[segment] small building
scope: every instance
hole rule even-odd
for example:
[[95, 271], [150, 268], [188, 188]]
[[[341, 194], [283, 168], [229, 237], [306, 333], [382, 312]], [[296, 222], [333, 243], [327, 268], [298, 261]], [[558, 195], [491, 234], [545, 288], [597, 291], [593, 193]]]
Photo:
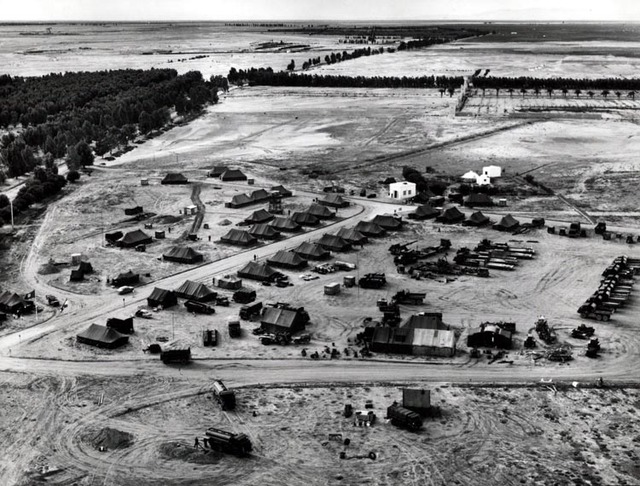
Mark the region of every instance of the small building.
[[73, 282], [83, 281], [84, 279], [84, 274], [85, 273], [80, 270], [76, 269], [71, 271], [70, 278], [69, 280]]
[[327, 295], [336, 295], [340, 294], [341, 288], [341, 287], [340, 283], [329, 283], [331, 284], [326, 284], [324, 287], [324, 294]]
[[185, 280], [185, 282], [177, 289], [175, 291], [176, 296], [185, 299], [198, 302], [209, 302], [214, 301], [217, 297], [217, 292], [210, 289], [202, 283], [189, 280]]
[[83, 255], [81, 254], [83, 253], [73, 253], [75, 254], [71, 254], [71, 264], [73, 265], [77, 265], [81, 263]]
[[396, 200], [403, 201], [412, 198], [416, 196], [416, 184], [411, 182], [403, 181], [389, 184], [389, 197]]
[[280, 273], [265, 263], [260, 263], [253, 261], [248, 263], [241, 269], [237, 271], [237, 276], [244, 278], [261, 281], [273, 281]]
[[502, 198], [498, 199], [498, 206], [501, 207], [506, 207], [507, 205], [507, 199], [505, 198]]
[[181, 173], [167, 173], [165, 177], [162, 179], [161, 184], [166, 185], [173, 185], [188, 184], [189, 182], [187, 178]]
[[90, 274], [94, 272], [93, 268], [90, 262], [86, 261], [82, 261], [79, 265], [77, 270], [81, 271], [84, 274]]
[[247, 231], [233, 228], [228, 233], [221, 237], [221, 241], [228, 244], [242, 246], [248, 246], [255, 245], [258, 239]]
[[166, 235], [165, 236], [165, 231], [155, 231], [155, 238], [158, 239], [165, 239]]
[[318, 260], [327, 259], [331, 256], [330, 252], [321, 246], [320, 245], [308, 242], [304, 242], [296, 248], [291, 251], [296, 253], [303, 258], [307, 260]]
[[461, 178], [462, 181], [468, 183], [476, 183], [477, 180], [479, 176], [475, 171], [468, 171], [468, 172], [462, 175]]
[[179, 263], [192, 264], [202, 262], [205, 256], [192, 248], [183, 246], [176, 246], [171, 248], [168, 252], [163, 254], [163, 260]]
[[141, 179], [140, 182], [141, 182], [141, 186], [148, 186], [149, 184], [149, 180], [147, 179]]
[[247, 180], [247, 176], [239, 169], [226, 169], [220, 176], [221, 181], [243, 181]]
[[491, 178], [488, 176], [484, 174], [480, 175], [479, 175], [476, 180], [476, 184], [480, 186], [489, 185], [491, 184]]
[[147, 299], [149, 307], [159, 307], [168, 308], [177, 305], [177, 295], [172, 291], [159, 288], [155, 287]]
[[294, 268], [301, 268], [307, 266], [308, 262], [299, 255], [292, 251], [281, 250], [267, 260], [268, 264], [275, 267]]
[[291, 334], [304, 330], [307, 320], [304, 312], [299, 310], [268, 306], [263, 308], [260, 321], [262, 327], [266, 332], [276, 334], [282, 332], [287, 332]]
[[483, 169], [482, 173], [490, 178], [500, 178], [502, 173], [502, 170], [500, 166], [492, 165], [488, 166], [483, 167]]
[[113, 329], [103, 326], [95, 324], [91, 324], [86, 330], [77, 335], [77, 342], [103, 348], [112, 349], [122, 346], [128, 343], [129, 337]]
[[196, 205], [189, 205], [184, 208], [184, 215], [194, 215], [197, 213], [197, 209], [198, 209]]

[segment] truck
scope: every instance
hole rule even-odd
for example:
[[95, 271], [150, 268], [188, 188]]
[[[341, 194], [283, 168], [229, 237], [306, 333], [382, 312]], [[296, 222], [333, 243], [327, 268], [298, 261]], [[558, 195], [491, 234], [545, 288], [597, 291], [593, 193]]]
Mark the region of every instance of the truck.
[[217, 346], [218, 342], [218, 331], [214, 329], [215, 330], [210, 330], [208, 329], [203, 331], [203, 345], [208, 347], [212, 347]]
[[611, 317], [612, 312], [608, 309], [600, 308], [594, 303], [584, 303], [578, 310], [578, 312], [582, 318], [588, 318], [595, 319], [599, 321], [609, 321]]
[[392, 300], [400, 304], [417, 305], [422, 304], [425, 298], [426, 294], [417, 292], [412, 292], [405, 290], [401, 290], [396, 293]]
[[241, 326], [239, 321], [235, 320], [228, 322], [228, 327], [229, 335], [230, 337], [235, 338], [241, 337]]
[[404, 428], [411, 431], [418, 431], [422, 426], [423, 421], [419, 414], [418, 414], [395, 403], [387, 408], [387, 418], [390, 419], [392, 424], [398, 427]]
[[165, 364], [171, 364], [175, 363], [186, 364], [191, 361], [191, 352], [189, 347], [185, 349], [170, 349], [161, 351], [160, 356], [161, 361]]
[[214, 398], [218, 401], [223, 411], [224, 410], [233, 410], [236, 405], [236, 399], [234, 391], [230, 390], [225, 386], [223, 382], [219, 380], [215, 380], [212, 386]]
[[232, 297], [235, 302], [245, 304], [255, 301], [256, 297], [256, 293], [255, 290], [241, 289], [235, 292]]
[[242, 306], [239, 312], [239, 317], [244, 320], [249, 320], [255, 316], [259, 315], [263, 306], [261, 301], [256, 303]]
[[381, 288], [386, 285], [386, 278], [384, 273], [371, 273], [366, 275], [359, 279], [359, 286], [363, 288], [371, 288], [376, 289]]
[[215, 428], [208, 428], [205, 433], [207, 437], [204, 443], [205, 447], [209, 447], [210, 449], [239, 456], [247, 456], [252, 450], [252, 445], [247, 435], [241, 433], [237, 434]]
[[202, 314], [206, 314], [210, 315], [215, 313], [215, 309], [211, 306], [200, 302], [190, 300], [185, 302], [185, 306], [189, 312], [197, 313]]

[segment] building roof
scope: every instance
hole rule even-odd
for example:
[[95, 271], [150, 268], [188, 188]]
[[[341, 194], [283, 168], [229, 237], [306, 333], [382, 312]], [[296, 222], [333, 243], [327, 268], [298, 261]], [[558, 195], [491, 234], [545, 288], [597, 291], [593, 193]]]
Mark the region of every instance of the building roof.
[[294, 310], [268, 306], [263, 309], [261, 319], [260, 318], [262, 324], [273, 325], [289, 329], [294, 328], [297, 323], [298, 313]]
[[390, 230], [394, 230], [402, 228], [402, 221], [398, 218], [394, 217], [390, 215], [377, 215], [370, 221], [375, 224], [376, 224], [385, 229]]
[[232, 244], [240, 244], [244, 245], [255, 244], [257, 241], [255, 237], [247, 231], [234, 228], [228, 231], [228, 233], [221, 237], [221, 241]]
[[261, 224], [254, 224], [249, 231], [250, 234], [258, 238], [277, 238], [281, 233], [268, 224], [263, 223]]
[[216, 292], [210, 289], [202, 283], [189, 280], [186, 280], [175, 292], [178, 297], [203, 302], [211, 300], [216, 298], [217, 294]]
[[265, 223], [274, 219], [274, 215], [273, 215], [264, 209], [260, 209], [253, 212], [250, 216], [245, 219], [246, 222], [251, 223]]
[[267, 260], [269, 264], [293, 267], [305, 266], [308, 262], [296, 253], [292, 251], [281, 250]]
[[237, 274], [241, 277], [250, 278], [258, 280], [267, 280], [273, 277], [278, 272], [266, 264], [252, 261], [245, 265], [242, 269], [238, 270]]
[[114, 329], [104, 326], [96, 324], [91, 324], [88, 328], [77, 335], [79, 339], [103, 344], [104, 345], [113, 345], [120, 341], [124, 344], [128, 341], [128, 336], [122, 334]]
[[338, 230], [337, 235], [347, 241], [353, 244], [363, 244], [368, 242], [368, 238], [360, 232], [352, 228], [347, 228], [343, 227]]
[[163, 259], [184, 262], [195, 262], [203, 260], [203, 255], [190, 247], [180, 246], [174, 246], [167, 252], [163, 254]]
[[296, 222], [289, 218], [281, 217], [275, 217], [269, 224], [276, 229], [281, 230], [285, 230], [294, 231], [300, 229], [300, 226]]

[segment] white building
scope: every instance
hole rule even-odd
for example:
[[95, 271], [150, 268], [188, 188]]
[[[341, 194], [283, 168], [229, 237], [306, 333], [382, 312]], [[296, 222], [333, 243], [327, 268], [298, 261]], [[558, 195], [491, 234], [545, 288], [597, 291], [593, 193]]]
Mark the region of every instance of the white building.
[[489, 185], [491, 184], [491, 180], [489, 176], [485, 174], [478, 176], [477, 181], [476, 179], [476, 184], [480, 186], [485, 185]]
[[491, 178], [497, 178], [501, 177], [501, 173], [502, 171], [500, 166], [490, 165], [492, 166], [489, 166], [483, 167], [483, 175], [486, 175]]
[[480, 176], [474, 171], [470, 171], [461, 176], [461, 179], [466, 182], [475, 183], [477, 179]]
[[389, 184], [389, 197], [398, 200], [405, 200], [416, 196], [416, 185], [417, 184], [405, 181], [401, 181], [403, 182], [398, 182]]

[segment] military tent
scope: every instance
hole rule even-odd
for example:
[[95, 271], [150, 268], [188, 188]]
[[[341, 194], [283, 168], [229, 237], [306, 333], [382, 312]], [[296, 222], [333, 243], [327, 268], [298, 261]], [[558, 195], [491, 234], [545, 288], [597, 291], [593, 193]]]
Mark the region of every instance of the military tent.
[[228, 167], [224, 166], [215, 166], [208, 172], [208, 177], [219, 178], [224, 172], [228, 170]]
[[218, 286], [218, 287], [230, 290], [236, 290], [241, 289], [242, 285], [242, 280], [232, 275], [226, 275], [222, 277], [214, 277], [213, 281], [214, 285]]
[[280, 233], [271, 226], [267, 224], [263, 223], [264, 224], [257, 224], [253, 225], [249, 232], [253, 236], [260, 239], [276, 239], [280, 237]]
[[294, 212], [290, 217], [290, 219], [299, 225], [304, 226], [315, 226], [319, 224], [319, 220], [317, 217], [306, 212]]
[[119, 287], [127, 285], [131, 285], [139, 282], [140, 278], [139, 274], [131, 272], [132, 270], [127, 271], [129, 272], [124, 273], [120, 273], [117, 277], [113, 278], [111, 282], [115, 287]]
[[254, 212], [248, 217], [245, 220], [246, 223], [253, 224], [266, 223], [274, 219], [274, 215], [273, 215], [263, 208]]
[[82, 270], [76, 269], [71, 271], [70, 277], [70, 281], [74, 281], [75, 282], [84, 280], [84, 273]]
[[427, 190], [420, 192], [418, 192], [415, 197], [414, 195], [413, 202], [419, 204], [423, 204], [430, 203], [430, 201], [435, 195], [434, 193], [427, 189]]
[[125, 215], [133, 215], [142, 214], [143, 212], [143, 207], [139, 206], [135, 206], [137, 207], [127, 208], [125, 208], [124, 211]]
[[269, 200], [271, 198], [271, 194], [264, 189], [260, 189], [253, 191], [249, 196], [255, 203]]
[[494, 225], [492, 228], [501, 231], [515, 231], [519, 226], [519, 221], [514, 218], [511, 214], [508, 214], [502, 218], [500, 222]]
[[113, 318], [108, 318], [106, 324], [107, 328], [113, 329], [123, 334], [133, 334], [134, 332], [133, 321], [133, 317], [129, 317], [125, 319]]
[[188, 180], [183, 174], [179, 173], [167, 173], [161, 182], [161, 184], [165, 185], [188, 184]]
[[278, 267], [293, 268], [298, 268], [305, 267], [309, 263], [296, 253], [292, 251], [280, 250], [274, 255], [270, 257], [267, 261], [270, 265]]
[[325, 259], [330, 257], [330, 252], [324, 248], [316, 244], [311, 243], [307, 242], [303, 242], [300, 246], [292, 250], [303, 258], [309, 260], [318, 260]]
[[175, 292], [155, 287], [147, 299], [149, 307], [157, 307], [162, 306], [163, 308], [167, 308], [173, 306], [177, 304], [177, 297]]
[[368, 242], [368, 238], [360, 232], [352, 228], [348, 228], [342, 227], [337, 233], [337, 235], [353, 245], [362, 245]]
[[119, 239], [123, 237], [123, 232], [119, 231], [115, 231], [117, 232], [110, 233], [106, 233], [105, 235], [105, 239], [110, 243], [116, 243]]
[[411, 315], [403, 321], [400, 327], [415, 329], [438, 329], [447, 330], [448, 326], [442, 323], [442, 313], [433, 312], [431, 313], [423, 313]]
[[496, 325], [487, 324], [483, 324], [478, 328], [470, 329], [466, 344], [470, 347], [493, 347], [505, 349], [510, 349], [512, 345], [512, 332], [506, 330], [501, 328]]
[[276, 278], [276, 277], [281, 274], [269, 266], [265, 264], [252, 261], [250, 262], [237, 272], [237, 276], [244, 278], [261, 281], [270, 281]]
[[356, 225], [354, 229], [364, 235], [368, 237], [378, 237], [383, 236], [387, 233], [382, 227], [377, 224], [371, 222], [361, 221]]
[[434, 218], [440, 215], [440, 211], [431, 206], [432, 205], [428, 203], [420, 206], [412, 213], [407, 216], [411, 219], [423, 220], [426, 219]]
[[375, 224], [376, 224], [386, 230], [392, 231], [401, 229], [403, 224], [402, 220], [393, 216], [389, 215], [377, 215], [370, 221]]
[[291, 334], [305, 329], [306, 321], [304, 314], [293, 309], [280, 308], [268, 306], [263, 309], [260, 320], [262, 329], [269, 333], [287, 332]]
[[231, 201], [225, 204], [226, 207], [233, 208], [239, 208], [247, 206], [253, 204], [254, 200], [249, 196], [243, 193], [241, 194], [237, 194], [232, 197]]
[[152, 237], [148, 235], [143, 231], [138, 229], [133, 231], [127, 232], [118, 243], [119, 246], [127, 248], [134, 247], [141, 244], [150, 244], [152, 241]]
[[77, 335], [77, 342], [103, 348], [113, 349], [119, 347], [128, 343], [129, 337], [113, 329], [103, 326], [95, 324], [91, 324], [86, 330]]
[[175, 293], [178, 297], [199, 302], [209, 302], [215, 300], [217, 296], [216, 292], [210, 289], [202, 283], [196, 282], [190, 280], [186, 280], [179, 288], [175, 290]]
[[477, 207], [475, 206], [486, 207], [493, 206], [494, 204], [493, 199], [486, 194], [480, 193], [473, 193], [466, 197], [464, 201], [464, 205], [470, 207]]
[[437, 217], [435, 221], [441, 222], [447, 224], [451, 224], [460, 223], [464, 221], [465, 217], [464, 213], [463, 213], [456, 207], [451, 207], [444, 211], [441, 216]]
[[479, 211], [475, 211], [465, 222], [464, 220], [463, 225], [468, 226], [477, 226], [475, 227], [483, 226], [490, 223], [490, 219]]
[[347, 207], [351, 204], [340, 195], [332, 193], [328, 195], [322, 199], [318, 201], [321, 205], [337, 208], [342, 208]]
[[0, 294], [0, 310], [7, 313], [14, 314], [18, 312], [23, 312], [25, 307], [25, 302], [23, 298], [17, 294], [9, 291], [5, 291]]
[[253, 245], [257, 243], [257, 239], [247, 231], [233, 228], [228, 233], [221, 237], [221, 241], [228, 244], [243, 246], [248, 246]]
[[247, 176], [243, 172], [238, 169], [226, 169], [220, 176], [221, 181], [242, 181], [247, 180]]
[[289, 232], [294, 232], [300, 230], [300, 226], [290, 218], [281, 217], [277, 217], [268, 224], [278, 231]]
[[324, 234], [316, 243], [326, 249], [331, 251], [342, 252], [351, 250], [351, 244], [342, 238], [338, 236], [329, 234]]
[[290, 197], [293, 195], [292, 191], [291, 191], [287, 189], [283, 186], [282, 185], [278, 185], [271, 188], [272, 193], [273, 192], [277, 192], [282, 197]]
[[312, 203], [306, 212], [311, 215], [319, 219], [332, 219], [336, 214], [325, 206], [321, 205], [322, 204]]
[[77, 270], [81, 271], [84, 274], [89, 274], [94, 272], [93, 268], [90, 262], [84, 261], [82, 261], [79, 265]]
[[204, 261], [204, 256], [190, 247], [176, 246], [171, 248], [168, 252], [163, 254], [163, 260], [170, 261], [180, 263], [184, 263], [191, 264]]

